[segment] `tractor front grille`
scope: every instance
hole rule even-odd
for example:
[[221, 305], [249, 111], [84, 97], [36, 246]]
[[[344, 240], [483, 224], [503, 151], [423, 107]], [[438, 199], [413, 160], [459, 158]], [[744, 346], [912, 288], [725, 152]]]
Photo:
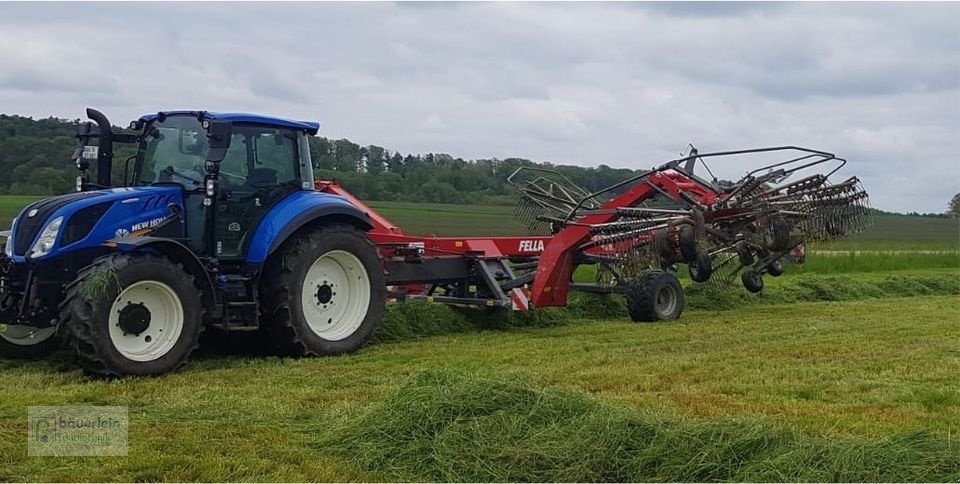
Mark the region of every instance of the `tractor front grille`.
[[17, 218], [16, 224], [13, 230], [12, 238], [14, 245], [14, 254], [21, 256], [25, 255], [33, 241], [46, 223], [51, 214], [58, 209], [76, 200], [102, 195], [102, 193], [94, 192], [77, 192], [48, 198], [29, 205], [21, 211]]

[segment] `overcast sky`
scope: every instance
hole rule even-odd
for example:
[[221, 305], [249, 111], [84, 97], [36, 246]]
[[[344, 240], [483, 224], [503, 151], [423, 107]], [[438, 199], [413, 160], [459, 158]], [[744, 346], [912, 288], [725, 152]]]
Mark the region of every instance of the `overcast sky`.
[[[674, 158], [690, 141], [704, 152], [765, 145], [800, 144], [834, 152], [851, 160], [843, 174], [860, 176], [878, 209], [942, 212], [949, 198], [960, 190], [960, 4], [842, 4], [732, 3], [614, 4], [543, 3], [395, 4], [388, 3], [152, 4], [1, 4], [0, 12], [0, 112], [77, 119], [85, 106], [97, 106], [121, 126], [140, 114], [176, 108], [258, 112], [321, 122], [321, 134], [408, 152], [444, 152], [467, 158], [518, 156], [553, 163], [641, 168]], [[745, 167], [731, 164], [728, 177], [738, 177]]]

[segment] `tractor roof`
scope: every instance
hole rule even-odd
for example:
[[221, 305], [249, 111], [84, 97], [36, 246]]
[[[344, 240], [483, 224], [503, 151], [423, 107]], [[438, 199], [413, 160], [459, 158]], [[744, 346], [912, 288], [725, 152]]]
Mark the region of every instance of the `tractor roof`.
[[[256, 114], [246, 113], [225, 113], [181, 110], [179, 111], [165, 111], [162, 113], [168, 116], [183, 115], [196, 115], [202, 112], [204, 115], [204, 119], [225, 121], [235, 123], [244, 123], [265, 125], [304, 130], [311, 134], [316, 134], [319, 129], [319, 123], [312, 121], [302, 121]], [[155, 113], [141, 116], [139, 121], [146, 122], [153, 122], [159, 114]]]

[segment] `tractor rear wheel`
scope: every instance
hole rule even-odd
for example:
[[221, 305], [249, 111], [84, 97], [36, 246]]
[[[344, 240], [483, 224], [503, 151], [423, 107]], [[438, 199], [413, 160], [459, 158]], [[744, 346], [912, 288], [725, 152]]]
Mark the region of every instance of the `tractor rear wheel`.
[[626, 289], [626, 302], [631, 319], [636, 322], [668, 321], [677, 319], [683, 310], [684, 298], [682, 287], [676, 277], [671, 273], [660, 270], [648, 270], [643, 272], [635, 279], [629, 282]]
[[57, 327], [38, 328], [19, 325], [4, 325], [0, 334], [0, 358], [15, 359], [38, 359], [50, 354], [59, 348], [61, 339], [57, 336]]
[[329, 225], [286, 242], [267, 263], [261, 284], [261, 325], [272, 340], [279, 353], [291, 356], [318, 356], [342, 354], [356, 351], [371, 341], [382, 320], [386, 297], [386, 279], [377, 249], [361, 230], [349, 225]]
[[162, 256], [143, 254], [111, 254], [97, 259], [89, 266], [80, 270], [76, 279], [67, 287], [65, 300], [61, 305], [61, 323], [67, 331], [70, 347], [76, 351], [80, 364], [87, 373], [108, 377], [119, 377], [131, 375], [150, 376], [171, 372], [185, 364], [189, 356], [198, 346], [199, 336], [203, 328], [200, 290], [194, 283], [194, 278], [180, 265]]

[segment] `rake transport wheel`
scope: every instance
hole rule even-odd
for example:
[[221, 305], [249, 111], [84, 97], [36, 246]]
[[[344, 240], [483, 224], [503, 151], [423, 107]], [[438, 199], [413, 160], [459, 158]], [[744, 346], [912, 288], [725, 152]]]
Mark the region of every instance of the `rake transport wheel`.
[[790, 240], [791, 226], [784, 217], [778, 215], [774, 215], [768, 218], [768, 225], [765, 237], [765, 243], [770, 250], [776, 251], [780, 251], [788, 249], [790, 244]]
[[764, 284], [761, 273], [755, 270], [748, 270], [743, 272], [741, 276], [742, 283], [747, 290], [752, 293], [758, 293], [762, 291]]
[[774, 277], [778, 277], [782, 275], [785, 271], [785, 267], [784, 263], [782, 259], [776, 259], [767, 266], [766, 271], [770, 276]]
[[38, 359], [50, 354], [59, 348], [61, 339], [57, 336], [57, 327], [37, 328], [19, 325], [7, 325], [0, 334], [0, 358], [15, 359]]
[[694, 260], [688, 263], [688, 271], [692, 280], [699, 283], [707, 282], [713, 274], [712, 261], [709, 255], [704, 252], [699, 252]]
[[349, 225], [328, 225], [288, 241], [268, 260], [261, 284], [261, 325], [280, 354], [292, 356], [317, 356], [341, 354], [356, 351], [371, 341], [382, 320], [386, 298], [386, 280], [377, 249], [361, 230]]
[[80, 364], [87, 373], [107, 377], [159, 375], [173, 371], [185, 364], [190, 354], [198, 347], [200, 334], [203, 330], [201, 292], [194, 282], [194, 277], [184, 270], [183, 266], [162, 256], [146, 254], [110, 254], [94, 260], [92, 264], [80, 270], [75, 280], [67, 287], [64, 301], [60, 305], [61, 323], [67, 332], [69, 346], [76, 352]]
[[671, 273], [660, 270], [648, 270], [643, 272], [635, 279], [629, 282], [626, 289], [626, 302], [631, 319], [636, 322], [648, 322], [676, 320], [683, 310], [684, 298], [682, 287], [676, 277]]
[[696, 260], [699, 251], [696, 230], [691, 226], [685, 225], [680, 228], [678, 236], [678, 245], [684, 262], [690, 262]]

